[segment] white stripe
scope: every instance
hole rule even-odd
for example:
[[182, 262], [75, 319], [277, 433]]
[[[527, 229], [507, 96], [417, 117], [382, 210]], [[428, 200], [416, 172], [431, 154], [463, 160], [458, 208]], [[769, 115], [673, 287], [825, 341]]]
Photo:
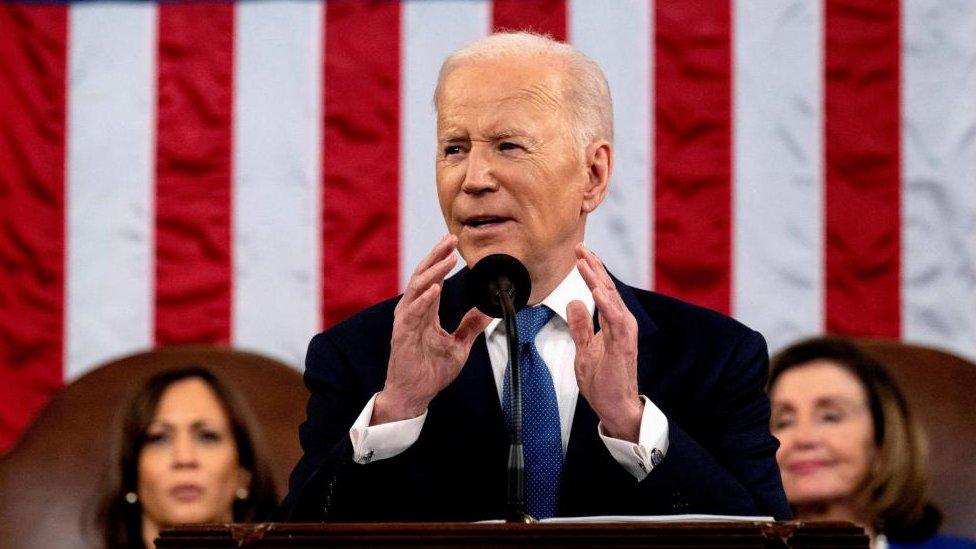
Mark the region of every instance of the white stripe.
[[401, 287], [405, 285], [416, 266], [447, 231], [437, 202], [434, 165], [436, 149], [436, 123], [432, 99], [440, 64], [447, 55], [470, 42], [487, 34], [490, 29], [490, 6], [483, 0], [419, 0], [404, 3], [402, 9], [401, 128], [400, 132], [402, 168], [401, 187]]
[[734, 176], [733, 315], [765, 335], [772, 351], [803, 336], [821, 333], [824, 324], [823, 209], [822, 125], [823, 117], [823, 6], [821, 1], [799, 0], [755, 0], [734, 3]]
[[902, 283], [903, 335], [905, 339], [942, 347], [976, 360], [976, 69], [976, 4], [968, 0], [906, 0], [903, 9], [903, 208], [903, 278]]
[[609, 82], [614, 105], [615, 145], [615, 166], [608, 197], [587, 221], [586, 242], [603, 260], [614, 274], [627, 283], [641, 287], [649, 287], [652, 250], [652, 156], [651, 65], [652, 23], [651, 4], [645, 0], [608, 1], [574, 0], [568, 4], [568, 34], [570, 42], [595, 61], [604, 71]]
[[69, 382], [104, 361], [148, 347], [152, 339], [152, 290], [153, 208], [151, 200], [154, 163], [156, 24], [156, 6], [151, 3], [75, 3], [70, 6], [66, 193], [67, 259], [65, 330], [66, 350], [65, 379]]
[[301, 366], [309, 338], [319, 329], [321, 296], [320, 271], [321, 136], [322, 6], [318, 2], [294, 0], [249, 2], [237, 4], [236, 52], [234, 112], [234, 273], [233, 340], [236, 346], [260, 350], [295, 366]]

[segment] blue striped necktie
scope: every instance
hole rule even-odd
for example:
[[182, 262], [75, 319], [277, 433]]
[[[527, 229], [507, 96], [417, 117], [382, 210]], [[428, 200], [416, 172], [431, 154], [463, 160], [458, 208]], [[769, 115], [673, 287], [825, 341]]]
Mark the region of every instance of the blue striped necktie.
[[[541, 357], [535, 344], [535, 339], [539, 331], [555, 315], [552, 310], [544, 306], [523, 308], [516, 316], [519, 337], [523, 419], [523, 442], [525, 461], [525, 494], [528, 513], [538, 519], [554, 516], [557, 506], [563, 457], [559, 413], [554, 385], [549, 369]], [[511, 425], [510, 371], [506, 370], [503, 389], [504, 399], [504, 412], [507, 422]]]

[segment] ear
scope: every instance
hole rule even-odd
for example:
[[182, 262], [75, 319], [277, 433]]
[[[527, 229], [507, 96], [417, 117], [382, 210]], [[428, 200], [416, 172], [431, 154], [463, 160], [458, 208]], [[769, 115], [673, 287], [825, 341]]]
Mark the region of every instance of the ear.
[[587, 184], [583, 194], [582, 209], [584, 213], [591, 213], [602, 203], [609, 189], [609, 181], [613, 165], [613, 147], [607, 140], [599, 140], [590, 143], [585, 150], [585, 159], [588, 177]]

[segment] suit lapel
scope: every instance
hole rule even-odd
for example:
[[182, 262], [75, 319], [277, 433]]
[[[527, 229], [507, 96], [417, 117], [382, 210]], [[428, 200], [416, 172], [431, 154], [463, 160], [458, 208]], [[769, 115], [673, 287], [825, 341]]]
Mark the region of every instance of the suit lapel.
[[634, 316], [637, 323], [638, 331], [637, 349], [638, 353], [638, 380], [647, 379], [653, 369], [655, 356], [652, 350], [654, 339], [653, 335], [657, 332], [657, 326], [650, 317], [644, 307], [640, 304], [636, 295], [632, 288], [612, 277], [619, 293], [626, 306]]
[[[484, 335], [480, 334], [475, 341], [464, 367], [458, 377], [445, 392], [451, 395], [452, 406], [474, 422], [467, 427], [480, 425], [493, 437], [501, 435], [507, 442], [507, 431]], [[452, 333], [470, 308], [464, 293], [468, 269], [464, 268], [455, 275], [445, 281], [439, 312], [443, 328]]]

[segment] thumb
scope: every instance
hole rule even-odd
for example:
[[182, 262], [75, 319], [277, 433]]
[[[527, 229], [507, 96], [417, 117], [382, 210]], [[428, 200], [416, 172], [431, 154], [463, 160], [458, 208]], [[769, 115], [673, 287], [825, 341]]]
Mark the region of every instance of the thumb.
[[455, 340], [463, 345], [466, 349], [470, 347], [477, 336], [484, 331], [492, 319], [476, 308], [472, 308], [465, 314], [453, 335]]

